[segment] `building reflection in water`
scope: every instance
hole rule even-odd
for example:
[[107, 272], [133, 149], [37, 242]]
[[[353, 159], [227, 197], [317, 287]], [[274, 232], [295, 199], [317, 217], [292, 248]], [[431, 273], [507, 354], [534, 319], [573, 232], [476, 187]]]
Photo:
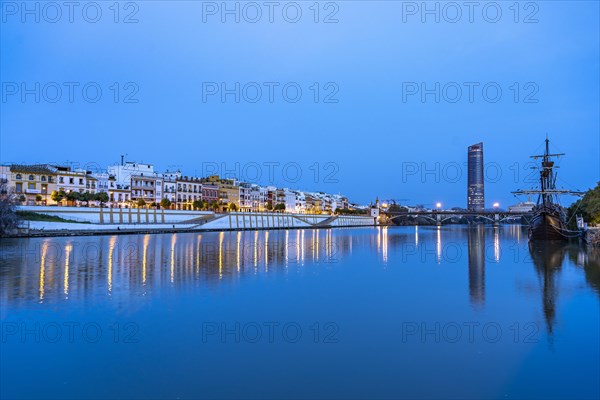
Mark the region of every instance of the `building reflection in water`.
[[468, 228], [468, 265], [469, 287], [469, 292], [471, 304], [478, 308], [482, 308], [485, 303], [485, 264], [486, 260], [485, 249], [485, 227], [482, 225], [475, 225]]
[[[486, 260], [500, 262], [501, 250], [510, 251], [509, 247], [521, 238], [521, 227], [493, 227], [492, 242], [486, 246], [486, 231], [491, 227], [473, 226], [467, 229], [460, 227], [418, 227], [403, 229], [383, 227], [358, 232], [350, 229], [325, 230], [321, 229], [268, 231], [222, 232], [195, 234], [136, 235], [12, 240], [13, 251], [5, 252], [0, 260], [0, 307], [9, 302], [33, 302], [74, 301], [108, 295], [118, 300], [176, 286], [216, 285], [220, 282], [236, 281], [246, 274], [281, 273], [301, 271], [316, 264], [346, 265], [340, 262], [352, 252], [370, 252], [376, 249], [384, 266], [422, 265], [461, 262], [468, 270], [469, 302], [476, 308], [484, 307], [486, 296], [485, 274]], [[551, 246], [545, 249], [529, 248], [540, 283], [544, 314], [550, 333], [555, 325], [559, 275], [567, 253], [574, 265], [584, 267], [586, 281], [600, 294], [599, 250], [582, 250], [578, 247]], [[458, 262], [453, 253], [458, 246], [463, 246], [467, 242], [468, 257], [461, 256]], [[513, 260], [512, 254], [502, 261], [509, 262]]]
[[436, 249], [437, 263], [440, 264], [442, 259], [442, 249], [441, 230], [441, 226], [437, 226], [436, 246]]
[[65, 296], [68, 296], [69, 286], [69, 264], [72, 248], [72, 247], [71, 243], [68, 243], [65, 247], [65, 262], [64, 273], [63, 284], [64, 288], [63, 293], [64, 291]]
[[[88, 296], [96, 296], [102, 293], [113, 296], [129, 296], [166, 287], [165, 283], [178, 286], [191, 283], [215, 284], [220, 280], [232, 279], [248, 273], [257, 274], [268, 272], [284, 271], [291, 267], [327, 263], [337, 263], [350, 252], [352, 242], [358, 239], [343, 233], [344, 229], [335, 234], [331, 230], [313, 229], [311, 230], [289, 230], [228, 232], [193, 234], [136, 235], [83, 237], [71, 238], [58, 237], [43, 239], [32, 238], [14, 240], [13, 258], [2, 257], [0, 267], [0, 301], [26, 302], [35, 298], [37, 302], [76, 300]], [[361, 239], [366, 246], [372, 236], [368, 234]], [[383, 234], [387, 253], [387, 228]]]
[[500, 260], [500, 235], [499, 230], [500, 232], [500, 227], [496, 226], [497, 227], [493, 227], [493, 241], [494, 257], [494, 261], [499, 262]]

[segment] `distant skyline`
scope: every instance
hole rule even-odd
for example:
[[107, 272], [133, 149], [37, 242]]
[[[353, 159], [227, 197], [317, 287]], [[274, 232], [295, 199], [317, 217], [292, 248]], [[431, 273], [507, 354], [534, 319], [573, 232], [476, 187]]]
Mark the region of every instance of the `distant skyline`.
[[[0, 48], [2, 90], [0, 128], [0, 161], [22, 163], [71, 162], [105, 167], [127, 153], [127, 160], [154, 164], [159, 171], [179, 167], [185, 175], [201, 175], [217, 167], [217, 173], [234, 170], [237, 162], [253, 183], [343, 194], [355, 202], [368, 203], [376, 199], [409, 199], [403, 203], [466, 207], [467, 146], [483, 141], [485, 148], [485, 207], [499, 201], [502, 208], [520, 201], [509, 193], [515, 189], [532, 187], [529, 155], [538, 153], [548, 132], [553, 149], [567, 154], [560, 164], [558, 186], [586, 191], [600, 181], [600, 35], [598, 2], [539, 2], [535, 23], [524, 23], [525, 10], [516, 18], [503, 2], [502, 19], [495, 24], [479, 18], [450, 23], [407, 13], [402, 2], [338, 2], [331, 24], [322, 21], [335, 10], [322, 8], [316, 24], [311, 4], [302, 2], [302, 19], [295, 24], [275, 16], [275, 22], [222, 21], [200, 2], [179, 2], [177, 7], [159, 1], [136, 3], [135, 23], [122, 23], [134, 10], [122, 9], [117, 18], [104, 2], [101, 21], [93, 24], [75, 16], [75, 22], [22, 22], [19, 14], [2, 13]], [[288, 165], [288, 175], [301, 171], [285, 180], [283, 166]], [[95, 102], [94, 93], [99, 87], [103, 95]], [[298, 87], [303, 93], [297, 102], [294, 97]]]

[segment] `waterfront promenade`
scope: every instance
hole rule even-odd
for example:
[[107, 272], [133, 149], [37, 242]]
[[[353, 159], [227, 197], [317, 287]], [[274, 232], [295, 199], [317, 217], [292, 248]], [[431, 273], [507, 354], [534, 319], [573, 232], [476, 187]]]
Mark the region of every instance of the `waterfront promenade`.
[[60, 218], [71, 222], [35, 221], [25, 221], [16, 236], [58, 236], [108, 234], [167, 233], [171, 232], [249, 230], [314, 228], [375, 226], [377, 223], [375, 218], [368, 216], [316, 214], [302, 214], [267, 212], [234, 212], [221, 214], [207, 211], [195, 211], [177, 210], [94, 208], [80, 207], [55, 207], [21, 206], [17, 210], [42, 214]]

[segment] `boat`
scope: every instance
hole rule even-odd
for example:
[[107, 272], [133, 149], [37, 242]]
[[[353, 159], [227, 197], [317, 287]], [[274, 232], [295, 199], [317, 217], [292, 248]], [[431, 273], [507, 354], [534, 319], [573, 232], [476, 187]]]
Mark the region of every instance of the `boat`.
[[560, 195], [570, 194], [571, 195], [583, 196], [584, 192], [556, 189], [556, 180], [557, 176], [553, 159], [564, 155], [564, 153], [551, 154], [549, 148], [549, 140], [546, 136], [544, 154], [531, 156], [535, 160], [541, 159], [541, 167], [539, 167], [540, 181], [540, 185], [539, 189], [526, 190], [520, 190], [512, 193], [516, 195], [530, 195], [535, 194], [539, 196], [536, 204], [531, 211], [532, 215], [529, 224], [529, 239], [532, 241], [547, 241], [552, 240], [559, 241], [563, 241], [580, 236], [579, 232], [570, 230], [567, 227], [566, 214], [565, 210], [560, 204], [558, 200]]

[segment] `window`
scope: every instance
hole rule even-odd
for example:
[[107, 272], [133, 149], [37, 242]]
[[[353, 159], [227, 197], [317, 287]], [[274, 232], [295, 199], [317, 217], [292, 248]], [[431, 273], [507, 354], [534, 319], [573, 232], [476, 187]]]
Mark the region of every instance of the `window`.
[[16, 187], [15, 189], [16, 193], [22, 193], [23, 189], [22, 191], [22, 183], [16, 183]]
[[61, 175], [61, 177], [59, 177], [59, 183], [63, 184], [64, 183], [64, 179]]
[[36, 184], [34, 183], [28, 183], [28, 189], [33, 190], [35, 190], [36, 186]]
[[46, 176], [41, 176], [41, 181], [45, 182], [46, 180]]
[[22, 175], [20, 174], [16, 174], [16, 178], [17, 180], [21, 180], [22, 179]]
[[29, 177], [28, 177], [30, 181], [34, 180], [34, 175], [29, 175]]
[[74, 184], [74, 178], [69, 178], [69, 184]]
[[79, 179], [79, 184], [82, 185], [84, 184], [82, 183], [84, 183], [82, 178]]

